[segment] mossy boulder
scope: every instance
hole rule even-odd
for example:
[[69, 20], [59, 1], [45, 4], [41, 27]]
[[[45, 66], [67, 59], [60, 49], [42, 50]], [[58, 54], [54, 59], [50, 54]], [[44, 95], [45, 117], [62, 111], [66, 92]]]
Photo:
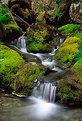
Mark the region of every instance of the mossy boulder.
[[6, 42], [10, 42], [17, 38], [18, 37], [22, 34], [22, 30], [17, 24], [13, 23], [9, 23], [9, 24], [3, 26], [3, 34], [4, 32], [3, 40]]
[[27, 34], [28, 44], [29, 42], [27, 49], [29, 50], [27, 51], [34, 52], [51, 52], [52, 50], [56, 45], [58, 41], [58, 32], [56, 28], [54, 27], [50, 27], [52, 26], [45, 25], [41, 23], [37, 23], [35, 24], [34, 24], [30, 27], [32, 28], [27, 29]]
[[2, 44], [0, 44], [0, 88], [5, 88], [3, 89], [8, 88], [10, 88], [10, 84], [12, 83], [11, 80], [11, 76], [12, 74], [16, 74], [19, 68], [24, 64], [24, 60], [22, 58], [18, 53], [13, 50], [12, 50], [8, 47]]
[[46, 70], [47, 69], [43, 66], [34, 62], [29, 62], [26, 64], [25, 62], [19, 54], [15, 51], [6, 46], [2, 43], [0, 43], [0, 89], [2, 89], [12, 92], [12, 91], [18, 94], [22, 94], [25, 95], [25, 94], [27, 95], [31, 93], [34, 83], [35, 80], [44, 75], [44, 74]]
[[72, 62], [73, 63], [75, 58], [79, 51], [78, 47], [79, 48], [78, 42], [80, 39], [76, 37], [68, 37], [60, 47], [56, 53], [55, 56], [56, 59], [59, 64], [60, 65], [64, 68], [66, 68], [70, 66], [71, 64], [72, 66]]
[[82, 104], [82, 77], [74, 74], [75, 73], [70, 72], [72, 73], [67, 73], [64, 77], [64, 78], [58, 81], [58, 84], [57, 87], [58, 85], [57, 92], [58, 101], [61, 103], [69, 105], [77, 105]]
[[18, 94], [29, 95], [31, 93], [34, 86], [34, 81], [42, 76], [45, 72], [46, 68], [43, 66], [39, 64], [35, 63], [31, 63], [33, 62], [25, 64], [21, 69], [20, 68], [16, 75], [15, 74], [12, 78], [12, 82], [11, 87], [13, 88], [14, 92]]

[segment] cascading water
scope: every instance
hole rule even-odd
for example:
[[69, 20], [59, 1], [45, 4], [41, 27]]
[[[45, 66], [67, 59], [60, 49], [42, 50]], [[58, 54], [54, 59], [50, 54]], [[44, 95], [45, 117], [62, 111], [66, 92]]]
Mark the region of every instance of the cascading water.
[[45, 100], [49, 102], [53, 102], [54, 103], [55, 102], [56, 90], [56, 86], [51, 83], [44, 83], [40, 84], [39, 82], [39, 85], [34, 87], [32, 95], [35, 97], [37, 97], [41, 99]]
[[59, 38], [59, 43], [55, 49], [54, 48], [52, 52], [47, 54], [37, 53], [36, 54], [27, 52], [26, 44], [27, 40], [25, 36], [21, 36], [20, 38], [19, 36], [16, 46], [13, 46], [23, 53], [27, 53], [31, 55], [32, 56], [38, 57], [41, 61], [42, 65], [46, 66], [47, 67], [51, 70], [59, 72], [63, 71], [57, 66], [56, 61], [55, 61], [53, 56], [58, 48], [59, 48], [59, 45], [63, 42], [63, 38]]
[[27, 53], [26, 44], [26, 38], [24, 36], [20, 36], [22, 37], [19, 37], [17, 42], [17, 46], [22, 52]]
[[[56, 85], [54, 84], [55, 80], [52, 84], [51, 81], [52, 80], [47, 81], [44, 80], [40, 81], [42, 80], [39, 80], [35, 81], [36, 85], [33, 90], [32, 96], [28, 97], [29, 105], [24, 107], [24, 108], [21, 109], [23, 114], [22, 115], [23, 116], [21, 120], [20, 118], [20, 121], [48, 121], [52, 121], [52, 118], [58, 117], [62, 117], [63, 115], [62, 111], [61, 113], [62, 107], [58, 105], [55, 103], [56, 93]], [[57, 45], [57, 49], [56, 47], [51, 53], [46, 54], [38, 53], [36, 54], [32, 53], [28, 53], [26, 47], [26, 43], [27, 41], [25, 37], [23, 36], [22, 36], [18, 38], [18, 41], [14, 41], [17, 43], [13, 44], [12, 42], [12, 44], [16, 49], [22, 53], [27, 54], [38, 57], [41, 61], [41, 63], [45, 66], [46, 66], [52, 70], [59, 72], [62, 70], [57, 66], [57, 65], [55, 61], [53, 56], [58, 48], [59, 48], [59, 45]], [[19, 112], [18, 110], [17, 112]], [[21, 112], [19, 113], [21, 114]], [[16, 114], [17, 116], [17, 113]], [[18, 115], [19, 117], [19, 114]]]

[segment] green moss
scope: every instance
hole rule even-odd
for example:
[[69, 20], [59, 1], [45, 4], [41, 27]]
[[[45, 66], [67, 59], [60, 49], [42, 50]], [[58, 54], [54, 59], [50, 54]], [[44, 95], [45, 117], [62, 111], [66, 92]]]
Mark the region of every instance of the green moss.
[[38, 64], [36, 64], [34, 65], [29, 63], [25, 65], [17, 72], [16, 77], [14, 77], [14, 79], [12, 80], [14, 80], [11, 86], [12, 86], [13, 89], [16, 93], [29, 94], [31, 93], [34, 83], [34, 81], [43, 75], [45, 71], [45, 68], [41, 66]]
[[49, 50], [49, 53], [52, 49], [50, 45], [46, 43], [46, 44], [39, 43], [33, 42], [29, 44], [28, 49], [28, 50], [32, 52], [32, 51], [35, 52], [48, 52]]
[[82, 77], [82, 53], [81, 56], [78, 60], [73, 66], [71, 69], [72, 71], [76, 73], [81, 75]]
[[3, 41], [7, 42], [11, 42], [12, 40], [16, 39], [22, 34], [22, 30], [18, 25], [14, 23], [11, 23], [3, 26], [3, 30], [4, 36], [3, 37]]
[[78, 33], [73, 33], [69, 36], [73, 37], [77, 37], [81, 39], [82, 41], [82, 34]]
[[76, 37], [69, 37], [69, 39], [68, 37], [60, 47], [56, 54], [55, 53], [55, 57], [59, 62], [61, 64], [65, 67], [67, 67], [71, 65], [76, 56], [79, 51], [78, 48], [78, 44], [77, 43], [80, 39]]
[[11, 79], [11, 75], [16, 73], [19, 68], [24, 64], [24, 62], [22, 58], [18, 53], [13, 50], [11, 50], [11, 49], [4, 45], [1, 45], [0, 43], [0, 61], [1, 59], [0, 64], [0, 74], [2, 77], [2, 81], [3, 79], [1, 86], [2, 84], [5, 88], [5, 86], [9, 86], [10, 88], [10, 85], [6, 85], [5, 83], [9, 83], [7, 84], [11, 83], [10, 80]]
[[9, 33], [16, 32], [20, 34], [22, 33], [22, 31], [18, 25], [13, 23], [11, 23], [6, 25], [5, 24], [4, 29], [6, 34]]
[[82, 27], [82, 25], [80, 24], [68, 24], [63, 26], [57, 29], [62, 32], [62, 34], [66, 35], [67, 34], [68, 35], [75, 32], [77, 30], [81, 29]]
[[47, 30], [40, 31], [38, 30], [34, 32], [34, 38], [36, 42], [43, 42], [44, 41], [46, 36], [47, 36], [48, 33]]
[[29, 43], [27, 49], [29, 50], [27, 51], [36, 52], [50, 52], [52, 49], [51, 45], [47, 44], [49, 43], [44, 43], [48, 34], [47, 30], [46, 29], [42, 31], [38, 30], [34, 31], [36, 32], [31, 33], [31, 35], [28, 35], [27, 38]]
[[74, 104], [72, 105], [77, 104], [78, 104], [82, 103], [82, 95], [80, 91], [79, 89], [78, 91], [78, 88], [68, 83], [67, 80], [63, 80], [63, 79], [59, 81], [58, 85], [58, 89], [57, 92], [58, 90], [57, 96], [58, 96], [61, 103], [68, 104], [72, 104], [70, 105]]

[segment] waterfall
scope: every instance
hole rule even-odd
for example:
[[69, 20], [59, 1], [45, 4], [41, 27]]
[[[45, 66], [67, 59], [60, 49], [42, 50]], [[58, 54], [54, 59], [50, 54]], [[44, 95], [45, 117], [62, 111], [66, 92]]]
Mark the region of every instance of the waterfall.
[[18, 38], [17, 47], [20, 48], [21, 51], [27, 53], [26, 44], [26, 37], [22, 36]]
[[32, 95], [39, 98], [43, 99], [49, 102], [53, 102], [54, 103], [55, 102], [56, 92], [56, 86], [51, 83], [43, 83], [39, 84], [39, 85], [34, 87]]

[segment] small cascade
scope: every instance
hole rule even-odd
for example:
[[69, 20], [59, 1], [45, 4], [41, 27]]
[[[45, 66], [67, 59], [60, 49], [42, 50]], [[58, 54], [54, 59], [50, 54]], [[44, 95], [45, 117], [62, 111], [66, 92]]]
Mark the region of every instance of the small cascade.
[[39, 84], [39, 86], [36, 86], [34, 87], [32, 95], [35, 97], [37, 97], [41, 99], [45, 100], [49, 102], [53, 102], [54, 103], [55, 102], [56, 92], [56, 86], [51, 83], [41, 83], [43, 84]]
[[27, 53], [26, 44], [26, 37], [22, 36], [18, 38], [17, 47], [20, 48], [21, 51], [25, 53]]
[[24, 36], [22, 36], [20, 37], [12, 43], [11, 43], [15, 48], [24, 53], [27, 54], [31, 55], [31, 58], [33, 55], [35, 59], [36, 56], [39, 60], [40, 59], [42, 65], [46, 66], [47, 67], [51, 70], [52, 70], [56, 72], [60, 72], [63, 70], [61, 69], [57, 66], [55, 59], [54, 61], [54, 58], [55, 52], [56, 52], [63, 41], [64, 39], [60, 37], [58, 40], [58, 43], [56, 48], [51, 51], [53, 52], [49, 53], [35, 53], [37, 54], [33, 53], [29, 53], [27, 50], [26, 43], [27, 45], [27, 38]]

